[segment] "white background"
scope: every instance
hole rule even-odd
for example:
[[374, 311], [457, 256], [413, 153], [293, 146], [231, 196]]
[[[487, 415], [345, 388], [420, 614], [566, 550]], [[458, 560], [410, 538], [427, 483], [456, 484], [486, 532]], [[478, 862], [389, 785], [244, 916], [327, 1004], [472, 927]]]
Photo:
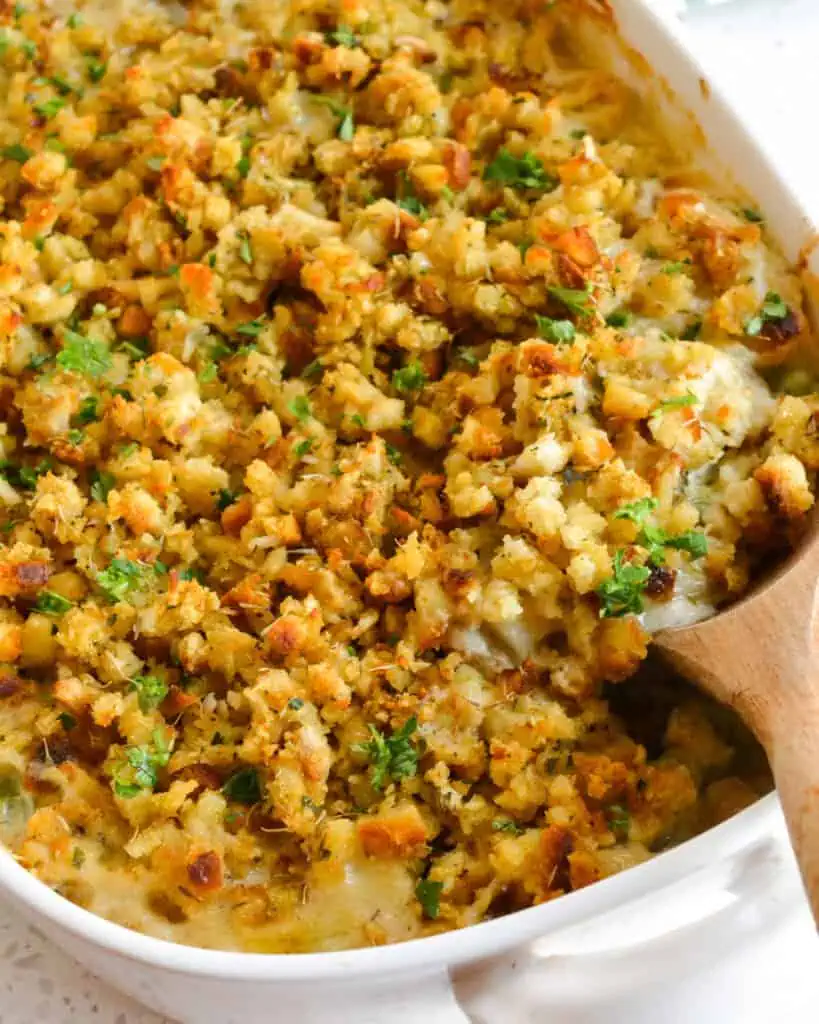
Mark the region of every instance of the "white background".
[[[713, 82], [721, 86], [819, 223], [819, 124], [815, 113], [819, 95], [819, 0], [733, 0], [711, 7], [708, 0], [687, 0], [696, 11], [687, 18], [695, 47]], [[723, 956], [669, 988], [659, 977], [642, 993], [635, 990], [600, 1012], [575, 1007], [567, 1012], [555, 1011], [542, 1024], [651, 1024], [803, 1024], [819, 1021], [819, 945], [806, 911], [802, 908], [779, 930], [740, 954], [727, 943]], [[70, 960], [19, 923], [0, 904], [0, 1024], [166, 1024], [159, 1019], [83, 973]], [[654, 0], [678, 8], [684, 0]]]

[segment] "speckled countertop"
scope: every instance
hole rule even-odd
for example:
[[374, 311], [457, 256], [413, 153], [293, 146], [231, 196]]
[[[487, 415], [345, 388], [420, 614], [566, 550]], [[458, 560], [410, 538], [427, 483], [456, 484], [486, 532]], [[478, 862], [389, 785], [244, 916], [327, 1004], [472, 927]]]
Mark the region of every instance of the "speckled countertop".
[[[711, 0], [687, 0], [692, 12], [687, 18], [694, 45], [713, 82], [722, 87], [819, 223], [819, 137], [809, 114], [809, 97], [819, 96], [819, 60], [815, 57], [819, 32], [819, 0], [729, 0], [718, 5]], [[68, 957], [15, 918], [0, 903], [0, 1024], [170, 1024], [86, 974]], [[768, 975], [751, 962], [718, 964], [701, 981], [695, 1002], [690, 991], [679, 994], [689, 1008], [681, 1017], [673, 1011], [674, 992], [662, 992], [663, 1020], [693, 1020], [687, 1013], [697, 1003], [696, 1019], [703, 1024], [768, 1024], [776, 1019], [801, 1024], [814, 1021], [819, 998], [819, 984], [816, 980], [817, 946], [807, 914], [802, 914], [762, 952]], [[673, 8], [685, 7], [685, 0], [654, 0]], [[658, 1020], [655, 1010], [646, 1013], [645, 1024]], [[582, 1024], [597, 1024], [596, 1018], [583, 1014]], [[644, 1024], [637, 1014], [631, 1016], [631, 1024]], [[572, 1012], [571, 1020], [581, 1024], [581, 1018]], [[549, 1024], [566, 1024], [555, 1017]]]

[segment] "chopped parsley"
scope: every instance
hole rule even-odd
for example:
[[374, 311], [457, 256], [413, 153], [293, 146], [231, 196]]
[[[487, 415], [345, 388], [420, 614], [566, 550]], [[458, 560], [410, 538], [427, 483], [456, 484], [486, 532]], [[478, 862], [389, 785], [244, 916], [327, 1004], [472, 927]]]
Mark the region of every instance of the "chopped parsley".
[[680, 336], [681, 340], [688, 341], [692, 341], [697, 339], [701, 331], [703, 325], [701, 319], [694, 319], [684, 329]]
[[355, 133], [355, 126], [352, 111], [346, 110], [337, 127], [337, 137], [343, 141], [352, 141]]
[[218, 378], [218, 368], [215, 362], [208, 360], [203, 365], [197, 376], [200, 383], [205, 384], [210, 383]]
[[95, 84], [100, 82], [105, 76], [107, 72], [107, 64], [92, 57], [87, 59], [86, 68], [89, 79]]
[[625, 841], [629, 838], [630, 819], [630, 815], [627, 809], [621, 805], [617, 804], [611, 804], [607, 810], [607, 816], [609, 827], [612, 832], [619, 841]]
[[240, 240], [239, 255], [240, 258], [245, 264], [250, 265], [253, 261], [253, 254], [251, 241], [247, 233], [241, 232], [238, 236]]
[[260, 318], [239, 325], [236, 329], [236, 333], [242, 336], [255, 338], [259, 336], [265, 327], [264, 319]]
[[145, 790], [153, 790], [158, 783], [158, 770], [167, 765], [171, 754], [171, 748], [160, 730], [156, 728], [152, 735], [153, 744], [129, 748], [126, 752], [126, 760], [115, 768], [113, 772], [114, 790], [117, 796], [127, 799], [132, 798]]
[[289, 710], [297, 711], [301, 710], [304, 706], [304, 700], [297, 697], [293, 697], [288, 700], [287, 706]]
[[104, 342], [88, 338], [70, 329], [65, 329], [64, 334], [64, 347], [57, 355], [56, 360], [59, 366], [64, 370], [94, 377], [99, 377], [106, 373], [112, 366], [111, 354]]
[[260, 782], [257, 770], [251, 766], [239, 770], [227, 779], [222, 788], [222, 792], [229, 800], [247, 805], [252, 805], [261, 801], [262, 795]]
[[663, 528], [648, 523], [648, 518], [656, 509], [659, 503], [653, 498], [643, 498], [622, 506], [616, 511], [613, 519], [629, 519], [641, 528], [636, 542], [647, 550], [649, 562], [654, 566], [665, 563], [665, 548], [669, 547], [689, 553], [692, 558], [699, 558], [707, 554], [708, 543], [705, 534], [700, 531], [691, 530], [671, 537]]
[[138, 361], [146, 358], [150, 353], [150, 340], [146, 337], [134, 337], [120, 343], [119, 349], [127, 354], [129, 358]]
[[246, 179], [250, 173], [251, 165], [250, 151], [252, 144], [252, 139], [249, 135], [244, 135], [241, 142], [242, 154], [236, 165], [236, 171], [240, 179]]
[[33, 104], [33, 108], [36, 113], [47, 120], [55, 117], [66, 104], [65, 99], [54, 97], [42, 102]]
[[343, 141], [350, 141], [354, 138], [355, 126], [353, 111], [349, 108], [339, 104], [331, 98], [320, 95], [313, 95], [314, 100], [326, 106], [337, 119], [336, 128], [336, 136]]
[[492, 823], [492, 831], [506, 833], [517, 836], [521, 835], [525, 830], [511, 819], [495, 819]]
[[111, 603], [122, 601], [134, 590], [139, 588], [143, 582], [145, 566], [138, 562], [123, 558], [115, 557], [106, 569], [96, 575], [97, 584]]
[[203, 571], [195, 567], [187, 567], [178, 571], [177, 575], [179, 581], [194, 581], [200, 583], [204, 583], [205, 575]]
[[359, 40], [351, 27], [344, 24], [339, 24], [336, 29], [324, 33], [324, 38], [327, 43], [333, 46], [339, 46], [349, 48], [353, 48], [359, 46]]
[[510, 218], [510, 214], [504, 207], [496, 207], [489, 213], [485, 219], [488, 224], [497, 225], [505, 223]]
[[53, 357], [53, 353], [47, 353], [36, 353], [30, 357], [27, 368], [33, 370], [37, 370], [50, 361]]
[[38, 595], [34, 607], [39, 612], [57, 617], [62, 615], [73, 607], [73, 602], [66, 598], [52, 591], [46, 590], [41, 590]]
[[530, 152], [526, 152], [520, 157], [516, 157], [505, 148], [501, 148], [491, 163], [486, 166], [483, 173], [483, 180], [496, 182], [517, 189], [534, 189], [550, 192], [555, 190], [559, 183], [559, 179], [547, 171], [539, 158]]
[[618, 617], [628, 614], [639, 614], [643, 609], [643, 593], [651, 572], [649, 567], [624, 561], [624, 552], [620, 549], [615, 553], [612, 576], [600, 584], [596, 591], [601, 603], [600, 612], [601, 617]]
[[665, 546], [686, 552], [694, 559], [703, 557], [707, 554], [708, 548], [708, 543], [706, 535], [700, 531], [690, 530], [678, 535], [666, 538], [665, 541]]
[[54, 467], [54, 463], [50, 456], [46, 456], [35, 466], [18, 466], [6, 460], [0, 461], [0, 474], [13, 485], [30, 491], [36, 487], [38, 479]]
[[658, 503], [655, 498], [647, 497], [622, 505], [618, 508], [613, 517], [616, 521], [626, 519], [632, 521], [638, 525], [642, 525], [650, 514], [656, 510]]
[[428, 379], [419, 361], [414, 361], [399, 369], [394, 372], [392, 378], [392, 384], [395, 389], [400, 392], [409, 392], [421, 390]]
[[743, 208], [741, 212], [745, 219], [751, 223], [759, 224], [764, 222], [764, 216], [758, 211], [752, 208]]
[[305, 438], [296, 443], [293, 450], [296, 456], [300, 458], [306, 455], [311, 451], [313, 444], [313, 438]]
[[666, 264], [662, 269], [662, 273], [669, 276], [673, 276], [683, 272], [689, 264], [687, 261], [673, 261]]
[[67, 712], [62, 712], [57, 716], [60, 723], [65, 731], [70, 731], [77, 726], [77, 720], [74, 716]]
[[68, 443], [75, 447], [81, 445], [85, 439], [85, 432], [78, 428], [70, 428], [66, 435]]
[[62, 296], [69, 294], [73, 291], [74, 286], [73, 281], [70, 280], [57, 287], [57, 293]]
[[624, 328], [630, 325], [631, 319], [631, 315], [629, 311], [621, 309], [614, 311], [607, 316], [605, 320], [607, 326], [618, 328]]
[[131, 680], [131, 690], [137, 693], [139, 706], [143, 712], [147, 713], [157, 708], [163, 701], [168, 693], [168, 686], [160, 677], [151, 675], [144, 676], [138, 675]]
[[690, 391], [685, 394], [671, 397], [660, 402], [656, 408], [651, 412], [651, 417], [654, 418], [669, 410], [693, 406], [698, 402], [697, 396]]
[[401, 209], [410, 214], [417, 217], [421, 220], [425, 220], [428, 216], [428, 209], [417, 196], [407, 173], [402, 170], [399, 175], [399, 194], [395, 201], [396, 205]]
[[304, 422], [311, 417], [311, 407], [308, 398], [304, 395], [297, 395], [288, 403], [287, 410], [300, 422]]
[[167, 158], [164, 154], [150, 157], [146, 160], [146, 164], [149, 169], [156, 172], [160, 172]]
[[60, 76], [51, 76], [48, 81], [58, 92], [62, 96], [67, 96], [75, 92], [80, 97], [83, 93], [82, 87], [74, 85]]
[[644, 523], [637, 539], [638, 543], [646, 549], [648, 562], [654, 566], [662, 565], [665, 561], [665, 547], [668, 537], [666, 531], [662, 528], [652, 524]]
[[2, 154], [5, 159], [12, 160], [22, 164], [26, 162], [32, 155], [32, 151], [18, 143], [3, 148]]
[[400, 465], [403, 457], [401, 451], [396, 447], [387, 442], [385, 442], [386, 453], [390, 463], [396, 466]]
[[[212, 359], [218, 361], [222, 360], [233, 355], [234, 351], [223, 339], [217, 338], [212, 347], [210, 353]], [[247, 346], [242, 346], [237, 350], [237, 354], [241, 354], [243, 349], [256, 349], [252, 344]]]
[[228, 489], [219, 489], [218, 497], [216, 502], [218, 510], [222, 511], [234, 504], [237, 499], [238, 494]]
[[75, 29], [79, 27], [83, 24], [83, 19], [81, 15], [77, 13], [72, 13], [67, 20], [67, 26], [71, 29]]
[[791, 313], [789, 306], [785, 303], [777, 293], [769, 291], [766, 295], [764, 302], [758, 314], [747, 321], [745, 325], [745, 332], [747, 336], [755, 337], [759, 335], [767, 324], [779, 322], [786, 319]]
[[302, 371], [300, 376], [304, 379], [312, 379], [321, 377], [323, 370], [323, 365], [319, 359], [311, 361]]
[[101, 471], [93, 470], [90, 475], [91, 484], [90, 489], [91, 497], [95, 500], [106, 504], [109, 493], [116, 486], [116, 479], [113, 474], [106, 471]]
[[571, 344], [575, 339], [576, 333], [574, 324], [569, 320], [557, 320], [536, 314], [535, 318], [540, 336], [546, 340], [555, 344]]
[[423, 910], [426, 917], [433, 920], [439, 916], [440, 904], [440, 898], [443, 887], [443, 883], [424, 879], [418, 881], [415, 890], [415, 895]]
[[592, 315], [594, 311], [591, 295], [587, 289], [581, 290], [552, 286], [548, 288], [549, 295], [565, 306], [568, 311], [578, 317], [584, 317]]
[[395, 781], [416, 776], [419, 753], [410, 740], [417, 727], [417, 720], [414, 715], [398, 730], [389, 737], [385, 737], [375, 726], [369, 725], [371, 739], [365, 743], [356, 744], [354, 751], [367, 756], [372, 764], [371, 782], [374, 789], [380, 791], [388, 779]]

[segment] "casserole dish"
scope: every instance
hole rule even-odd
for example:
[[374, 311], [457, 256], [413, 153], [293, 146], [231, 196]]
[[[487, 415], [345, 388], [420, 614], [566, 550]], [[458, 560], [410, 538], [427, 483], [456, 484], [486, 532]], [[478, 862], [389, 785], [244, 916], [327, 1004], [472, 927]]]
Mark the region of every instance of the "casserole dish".
[[[394, 1000], [403, 986], [428, 998], [435, 992], [431, 974], [445, 965], [453, 967], [515, 948], [534, 936], [586, 920], [624, 904], [643, 893], [658, 899], [657, 890], [673, 881], [694, 875], [701, 865], [726, 864], [741, 852], [755, 859], [761, 855], [758, 841], [769, 833], [774, 809], [769, 799], [722, 828], [640, 870], [554, 905], [546, 906], [465, 932], [458, 941], [444, 936], [411, 945], [382, 950], [281, 959], [204, 952], [169, 946], [125, 932], [68, 906], [29, 878], [19, 879], [17, 868], [4, 860], [3, 875], [15, 896], [33, 912], [44, 915], [50, 934], [71, 939], [71, 949], [90, 966], [164, 1012], [190, 1020], [263, 1019], [271, 993], [286, 1015], [305, 1019], [326, 1012], [337, 1016], [342, 999], [362, 1001], [344, 1008], [360, 1019], [382, 999]], [[797, 208], [779, 193], [775, 180], [737, 126], [733, 125], [673, 42], [641, 5], [622, 3], [613, 6], [626, 41], [643, 56], [632, 58], [632, 70], [645, 76], [644, 58], [668, 75], [668, 85], [693, 112], [713, 141], [719, 140], [723, 161], [748, 170], [739, 183], [760, 200], [790, 256], [795, 256], [807, 230]], [[590, 4], [590, 17], [609, 19], [608, 5]], [[725, 874], [699, 881], [720, 886]], [[407, 1005], [407, 1016], [421, 1012], [418, 1003]], [[306, 982], [322, 982], [321, 986], [304, 987]], [[418, 981], [429, 974], [426, 985]], [[660, 93], [668, 86], [658, 83]]]

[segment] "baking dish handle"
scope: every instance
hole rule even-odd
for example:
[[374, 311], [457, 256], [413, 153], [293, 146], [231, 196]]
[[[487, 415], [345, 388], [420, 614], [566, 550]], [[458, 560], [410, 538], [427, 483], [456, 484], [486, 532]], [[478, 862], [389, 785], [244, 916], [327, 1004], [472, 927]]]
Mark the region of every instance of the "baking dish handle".
[[597, 918], [593, 922], [532, 943], [528, 948], [454, 972], [452, 980], [457, 1002], [472, 1024], [523, 1024], [532, 1020], [613, 1024], [622, 1017], [613, 1013], [613, 1006], [623, 1007], [653, 984], [663, 987], [652, 994], [655, 1001], [670, 986], [696, 973], [698, 977], [731, 955], [771, 935], [806, 906], [792, 853], [781, 830], [722, 865], [715, 865], [682, 882]]

